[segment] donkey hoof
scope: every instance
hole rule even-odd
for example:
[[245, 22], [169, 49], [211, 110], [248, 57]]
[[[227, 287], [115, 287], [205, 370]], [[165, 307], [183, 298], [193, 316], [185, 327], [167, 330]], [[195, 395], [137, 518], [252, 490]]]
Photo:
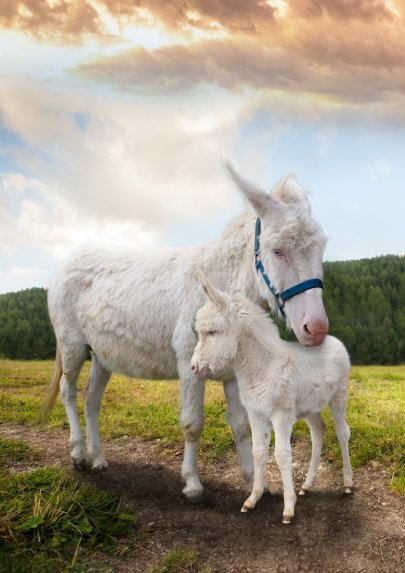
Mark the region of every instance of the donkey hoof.
[[301, 496], [305, 496], [307, 492], [307, 490], [303, 488], [301, 488], [299, 492], [300, 497]]
[[294, 516], [292, 515], [283, 515], [283, 518], [282, 523], [285, 524], [290, 524], [292, 521]]
[[87, 464], [85, 459], [83, 458], [77, 459], [79, 458], [73, 458], [72, 456], [72, 461], [75, 469], [82, 472], [87, 471]]
[[202, 502], [204, 498], [204, 493], [203, 489], [190, 489], [186, 487], [185, 487], [182, 492], [188, 502], [195, 504], [197, 504]]
[[244, 513], [255, 508], [255, 503], [251, 501], [250, 502], [248, 498], [244, 503], [241, 509], [241, 512], [245, 512]]
[[92, 472], [96, 472], [95, 473], [104, 471], [105, 470], [108, 468], [108, 462], [104, 459], [106, 458], [98, 458], [94, 460], [92, 466]]
[[345, 487], [345, 491], [344, 489], [345, 494], [349, 494], [349, 495], [353, 493], [353, 487], [350, 487], [349, 486]]

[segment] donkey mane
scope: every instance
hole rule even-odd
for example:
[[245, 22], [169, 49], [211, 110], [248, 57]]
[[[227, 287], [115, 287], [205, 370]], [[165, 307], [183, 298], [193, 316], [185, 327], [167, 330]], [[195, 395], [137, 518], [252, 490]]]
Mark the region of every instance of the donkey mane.
[[257, 215], [253, 209], [249, 204], [245, 204], [244, 210], [229, 223], [225, 228], [221, 235], [223, 239], [233, 238], [236, 237], [240, 238], [243, 230], [247, 224], [251, 221], [253, 222], [257, 216]]

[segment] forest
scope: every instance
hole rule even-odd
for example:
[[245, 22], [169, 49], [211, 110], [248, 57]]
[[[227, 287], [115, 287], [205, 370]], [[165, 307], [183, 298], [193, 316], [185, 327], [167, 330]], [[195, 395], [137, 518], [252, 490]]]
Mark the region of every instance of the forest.
[[[353, 364], [363, 365], [370, 364], [396, 364], [405, 363], [405, 257], [388, 255], [374, 258], [351, 261], [329, 262], [324, 263], [324, 301], [330, 324], [330, 333], [341, 339], [348, 349]], [[0, 295], [0, 357], [14, 359], [43, 359], [52, 358], [55, 354], [55, 339], [48, 315], [46, 300], [46, 288], [32, 288], [24, 290]]]

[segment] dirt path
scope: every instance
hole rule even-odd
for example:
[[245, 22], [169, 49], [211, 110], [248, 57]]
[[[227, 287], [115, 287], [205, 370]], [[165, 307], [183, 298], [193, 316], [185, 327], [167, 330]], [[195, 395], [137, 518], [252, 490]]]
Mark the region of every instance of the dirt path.
[[[213, 573], [286, 573], [305, 572], [328, 573], [368, 573], [405, 572], [405, 499], [388, 493], [388, 474], [379, 468], [365, 468], [355, 471], [356, 492], [350, 497], [342, 493], [340, 476], [331, 464], [323, 462], [315, 491], [297, 501], [295, 522], [290, 525], [282, 525], [282, 501], [280, 477], [275, 465], [271, 462], [268, 474], [271, 494], [265, 494], [255, 510], [245, 515], [239, 512], [246, 495], [243, 484], [239, 478], [236, 460], [233, 455], [218, 463], [201, 468], [206, 491], [204, 503], [195, 507], [182, 498], [180, 472], [182, 449], [163, 450], [158, 441], [144, 442], [131, 438], [121, 438], [103, 443], [111, 467], [103, 474], [76, 474], [100, 488], [123, 492], [125, 501], [133, 510], [140, 524], [147, 532], [147, 543], [133, 545], [126, 558], [113, 557], [103, 564], [115, 573], [145, 572], [149, 565], [157, 563], [165, 553], [178, 546], [196, 548], [199, 556], [197, 564], [192, 571], [203, 571], [205, 567]], [[41, 463], [70, 468], [67, 445], [67, 432], [0, 424], [0, 434], [23, 440], [45, 452]], [[294, 470], [297, 490], [303, 478], [302, 468], [306, 468], [309, 458], [306, 445], [295, 444], [293, 448]]]

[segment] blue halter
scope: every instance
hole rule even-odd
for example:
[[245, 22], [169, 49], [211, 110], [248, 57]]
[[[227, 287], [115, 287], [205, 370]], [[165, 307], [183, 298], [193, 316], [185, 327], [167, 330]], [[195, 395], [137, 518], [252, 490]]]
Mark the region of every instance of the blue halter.
[[275, 289], [266, 273], [263, 265], [261, 261], [260, 243], [261, 225], [260, 217], [256, 219], [255, 236], [255, 263], [256, 271], [261, 273], [262, 276], [265, 283], [274, 296], [278, 307], [281, 313], [285, 316], [284, 307], [285, 301], [307, 290], [314, 288], [323, 288], [323, 284], [322, 280], [316, 278], [314, 279], [309, 279], [295, 285], [279, 293]]

